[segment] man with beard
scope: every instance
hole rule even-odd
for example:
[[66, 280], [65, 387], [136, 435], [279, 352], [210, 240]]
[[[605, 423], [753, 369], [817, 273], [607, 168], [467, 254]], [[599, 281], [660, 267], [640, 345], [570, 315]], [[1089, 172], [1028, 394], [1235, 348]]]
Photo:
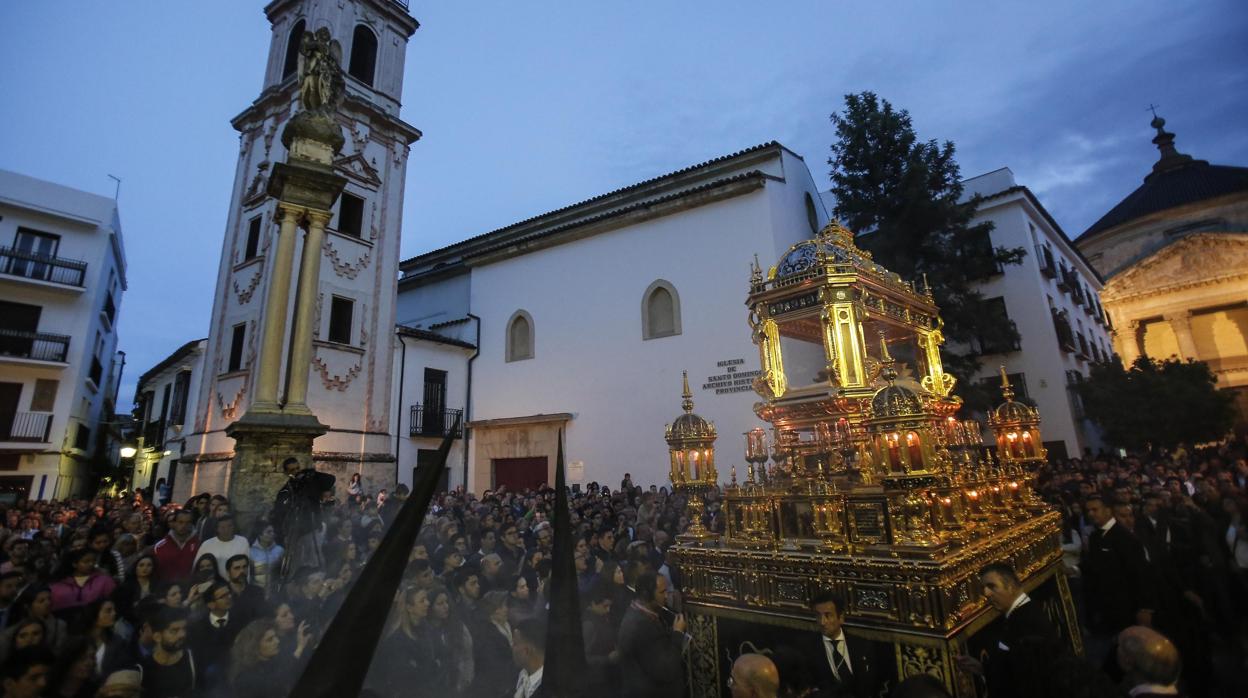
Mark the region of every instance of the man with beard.
[[305, 566], [321, 568], [325, 562], [317, 536], [322, 526], [322, 510], [327, 503], [332, 503], [332, 499], [335, 477], [327, 473], [321, 473], [312, 468], [300, 469], [299, 461], [294, 457], [285, 459], [282, 466], [289, 479], [277, 494], [273, 511], [273, 522], [282, 543], [288, 551], [283, 564], [289, 572]]
[[155, 641], [152, 655], [142, 660], [144, 694], [150, 698], [188, 698], [194, 694], [197, 686], [195, 663], [190, 651], [185, 648], [188, 622], [186, 611], [175, 608], [165, 608], [152, 622], [153, 637]]

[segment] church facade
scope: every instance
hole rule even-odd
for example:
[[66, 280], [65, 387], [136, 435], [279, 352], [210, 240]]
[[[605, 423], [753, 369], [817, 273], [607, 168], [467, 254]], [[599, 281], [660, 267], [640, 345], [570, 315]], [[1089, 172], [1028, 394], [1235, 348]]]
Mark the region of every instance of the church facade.
[[1090, 227], [1074, 242], [1107, 279], [1101, 298], [1115, 326], [1115, 347], [1126, 365], [1143, 355], [1158, 360], [1173, 357], [1205, 361], [1217, 377], [1219, 387], [1234, 390], [1241, 424], [1248, 423], [1248, 168], [1214, 165], [1177, 151], [1174, 134], [1165, 130], [1165, 121], [1157, 117], [1152, 124], [1160, 157], [1141, 185]]

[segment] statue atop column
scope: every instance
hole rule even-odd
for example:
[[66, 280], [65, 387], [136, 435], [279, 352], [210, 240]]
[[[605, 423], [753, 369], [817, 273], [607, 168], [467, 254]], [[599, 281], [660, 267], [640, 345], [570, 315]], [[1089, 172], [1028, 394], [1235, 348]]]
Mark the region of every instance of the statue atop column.
[[305, 34], [301, 42], [298, 66], [300, 109], [283, 130], [281, 138], [293, 158], [315, 162], [327, 167], [341, 150], [346, 140], [334, 116], [345, 95], [346, 85], [341, 64], [341, 46], [332, 36], [328, 28], [322, 27], [311, 34]]
[[341, 65], [341, 46], [331, 38], [328, 28], [322, 27], [310, 36], [306, 36], [302, 39], [298, 69], [300, 90], [301, 110], [332, 114], [341, 101], [345, 88]]

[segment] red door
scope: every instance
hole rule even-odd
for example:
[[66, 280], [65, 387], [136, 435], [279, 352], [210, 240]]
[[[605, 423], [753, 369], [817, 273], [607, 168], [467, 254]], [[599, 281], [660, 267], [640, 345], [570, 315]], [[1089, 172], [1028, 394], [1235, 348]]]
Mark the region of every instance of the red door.
[[530, 489], [536, 489], [547, 482], [548, 465], [548, 457], [509, 458], [492, 459], [493, 479], [495, 488], [505, 486], [510, 491], [515, 492]]

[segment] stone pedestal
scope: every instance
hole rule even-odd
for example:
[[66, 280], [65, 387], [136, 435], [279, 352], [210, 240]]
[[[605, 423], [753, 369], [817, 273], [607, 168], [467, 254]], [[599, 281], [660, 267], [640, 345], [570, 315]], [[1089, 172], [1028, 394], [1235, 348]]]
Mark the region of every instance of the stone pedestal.
[[272, 506], [274, 497], [287, 478], [281, 464], [289, 457], [298, 458], [302, 468], [312, 468], [312, 442], [329, 429], [313, 415], [276, 412], [249, 412], [226, 428], [226, 435], [235, 439], [234, 455], [228, 480], [228, 496], [235, 509], [241, 531], [249, 533], [256, 522], [267, 513]]

